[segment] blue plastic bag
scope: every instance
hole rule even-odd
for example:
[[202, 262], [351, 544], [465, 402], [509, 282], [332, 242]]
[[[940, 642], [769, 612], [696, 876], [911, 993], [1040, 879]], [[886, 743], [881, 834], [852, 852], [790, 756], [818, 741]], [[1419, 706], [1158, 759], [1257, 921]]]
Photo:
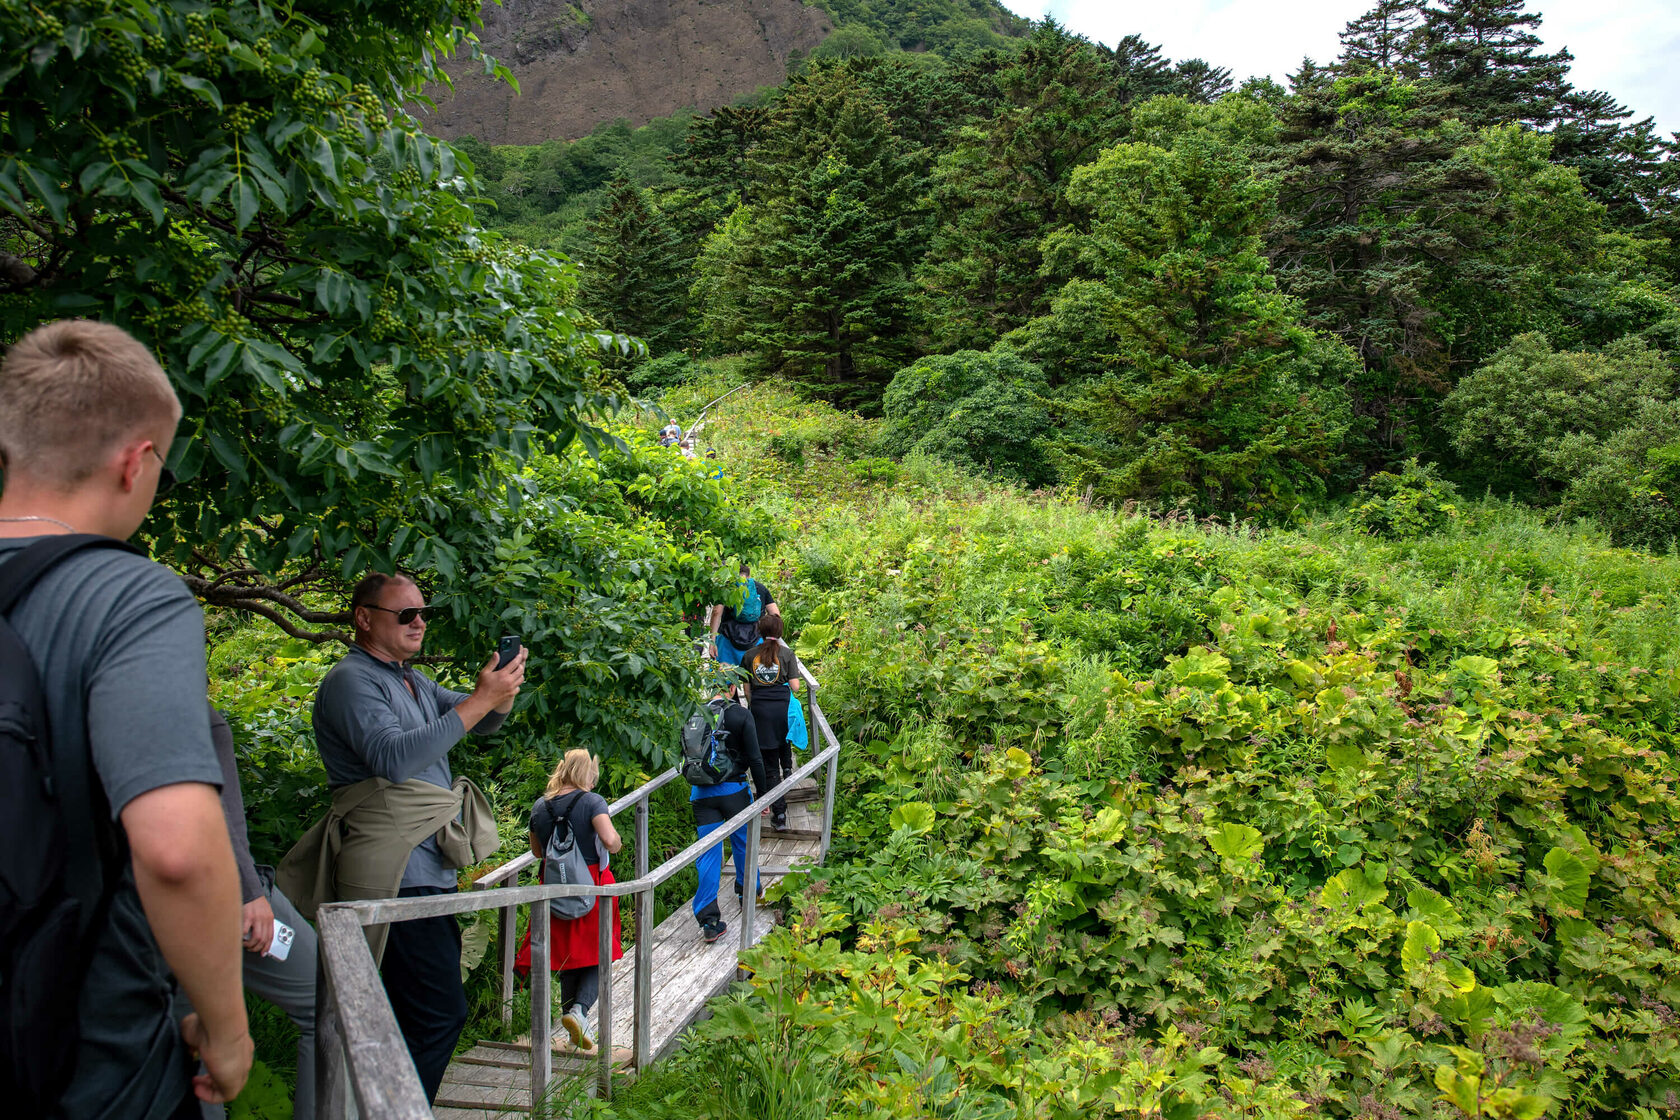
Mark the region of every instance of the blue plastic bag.
[[809, 746], [809, 737], [802, 704], [798, 696], [790, 696], [788, 711], [788, 721], [787, 742], [796, 749], [803, 750]]

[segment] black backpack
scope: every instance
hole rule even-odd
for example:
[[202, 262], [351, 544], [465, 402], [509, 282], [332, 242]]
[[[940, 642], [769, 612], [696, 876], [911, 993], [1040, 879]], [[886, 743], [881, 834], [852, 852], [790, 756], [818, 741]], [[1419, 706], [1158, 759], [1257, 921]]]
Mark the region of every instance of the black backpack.
[[696, 708], [683, 725], [681, 737], [683, 756], [680, 772], [691, 785], [705, 787], [714, 786], [727, 780], [738, 768], [728, 742], [729, 732], [721, 726], [723, 715], [731, 701], [724, 699], [715, 699], [704, 707]]
[[27, 547], [0, 565], [0, 1049], [0, 1096], [12, 1116], [46, 1116], [69, 1083], [78, 1049], [78, 1011], [81, 986], [125, 856], [118, 830], [111, 826], [103, 793], [94, 777], [86, 744], [54, 752], [37, 665], [7, 619], [12, 609], [43, 574], [72, 553], [92, 548], [136, 549], [112, 538], [81, 534], [50, 537]]

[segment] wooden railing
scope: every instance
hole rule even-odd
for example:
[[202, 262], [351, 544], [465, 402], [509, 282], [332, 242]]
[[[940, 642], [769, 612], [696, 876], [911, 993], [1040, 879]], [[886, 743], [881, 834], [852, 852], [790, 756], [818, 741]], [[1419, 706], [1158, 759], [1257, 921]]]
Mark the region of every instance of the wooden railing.
[[[322, 1118], [343, 1120], [353, 1099], [360, 1116], [385, 1120], [428, 1120], [432, 1114], [397, 1024], [363, 931], [369, 925], [499, 909], [503, 1022], [511, 1022], [518, 909], [527, 906], [534, 915], [545, 915], [551, 898], [587, 895], [602, 899], [633, 896], [635, 920], [632, 1064], [639, 1071], [653, 1062], [651, 1039], [654, 891], [744, 826], [748, 827], [747, 867], [758, 869], [763, 804], [785, 796], [796, 784], [825, 767], [820, 856], [825, 859], [830, 844], [840, 744], [819, 707], [817, 680], [801, 667], [807, 691], [808, 722], [823, 748], [782, 782], [718, 828], [651, 870], [648, 865], [649, 797], [679, 776], [675, 769], [666, 771], [608, 806], [611, 816], [635, 808], [636, 878], [608, 885], [520, 885], [520, 876], [541, 862], [528, 852], [490, 872], [466, 892], [425, 897], [332, 903], [321, 906], [316, 923], [320, 947], [317, 989], [317, 1105]], [[531, 1101], [544, 1100], [552, 1077], [549, 922], [532, 917], [531, 928]], [[599, 927], [597, 1031], [599, 1093], [610, 1098], [612, 1069], [611, 921], [600, 921]], [[743, 888], [740, 948], [749, 948], [756, 917], [756, 891]]]

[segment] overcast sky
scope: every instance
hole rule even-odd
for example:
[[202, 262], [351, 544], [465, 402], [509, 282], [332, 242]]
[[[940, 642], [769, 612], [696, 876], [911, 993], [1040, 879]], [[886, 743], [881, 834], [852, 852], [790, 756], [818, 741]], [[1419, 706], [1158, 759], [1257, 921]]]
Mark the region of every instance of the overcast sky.
[[[1143, 4], [1125, 0], [1001, 0], [1006, 8], [1035, 19], [1049, 13], [1076, 33], [1110, 44], [1130, 33], [1139, 34], [1174, 60], [1196, 56], [1231, 70], [1236, 80], [1267, 73], [1282, 83], [1306, 55], [1323, 64], [1339, 53], [1338, 31], [1374, 5], [1368, 0], [1152, 0]], [[1663, 133], [1680, 131], [1680, 0], [1530, 0], [1529, 9], [1545, 16], [1539, 32], [1550, 50], [1567, 46], [1575, 57], [1570, 79], [1579, 87], [1606, 90], [1635, 111], [1634, 119], [1653, 115]]]

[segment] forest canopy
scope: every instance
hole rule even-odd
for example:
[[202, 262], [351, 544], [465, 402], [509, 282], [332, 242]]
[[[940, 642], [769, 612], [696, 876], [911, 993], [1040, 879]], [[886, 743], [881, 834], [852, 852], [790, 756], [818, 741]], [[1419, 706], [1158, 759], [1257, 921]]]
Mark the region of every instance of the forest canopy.
[[[874, 36], [880, 49], [818, 52], [782, 85], [732, 107], [525, 149], [461, 143], [484, 175], [486, 223], [622, 272], [599, 251], [607, 232], [630, 253], [682, 270], [689, 292], [668, 291], [645, 333], [658, 353], [745, 354], [756, 376], [788, 379], [869, 416], [887, 411], [892, 380], [928, 357], [1014, 351], [1042, 371], [1033, 411], [1048, 416], [1010, 472], [1017, 478], [1074, 484], [1113, 501], [1140, 500], [1272, 518], [1350, 491], [1363, 477], [1420, 456], [1472, 491], [1492, 487], [1570, 514], [1597, 516], [1623, 539], [1664, 546], [1667, 528], [1630, 536], [1643, 500], [1666, 505], [1650, 455], [1680, 439], [1654, 412], [1588, 499], [1564, 500], [1572, 479], [1521, 472], [1490, 443], [1468, 444], [1455, 393], [1525, 336], [1567, 353], [1612, 355], [1637, 347], [1671, 368], [1680, 338], [1680, 170], [1676, 142], [1607, 94], [1571, 84], [1569, 52], [1546, 53], [1535, 32], [1541, 17], [1518, 0], [1384, 1], [1345, 27], [1336, 59], [1304, 62], [1286, 85], [1234, 77], [1195, 58], [1175, 62], [1135, 35], [1105, 46], [1048, 21], [996, 42], [935, 45], [863, 4], [831, 8]], [[647, 321], [647, 292], [640, 304], [586, 297], [583, 308], [604, 322]], [[1606, 448], [1618, 433], [1583, 413], [1576, 437]], [[629, 189], [646, 241], [631, 249]], [[953, 463], [996, 459], [949, 443]], [[1184, 229], [1183, 241], [1144, 236], [1150, 230]], [[1144, 184], [1177, 184], [1179, 203]], [[1127, 213], [1138, 190], [1151, 212]]]

